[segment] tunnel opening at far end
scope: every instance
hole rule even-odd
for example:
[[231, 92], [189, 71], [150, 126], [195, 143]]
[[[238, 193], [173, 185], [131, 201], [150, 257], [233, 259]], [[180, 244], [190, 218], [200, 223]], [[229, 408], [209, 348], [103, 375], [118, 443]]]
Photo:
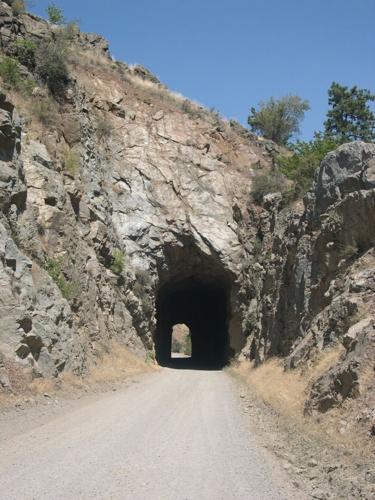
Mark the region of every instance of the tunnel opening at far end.
[[172, 332], [171, 351], [171, 358], [191, 358], [192, 347], [191, 342], [191, 333], [189, 327], [184, 324], [177, 324], [173, 326]]
[[[155, 349], [158, 363], [164, 366], [183, 367], [195, 367], [211, 369], [221, 368], [227, 364], [230, 356], [229, 337], [228, 330], [230, 318], [230, 286], [223, 280], [217, 280], [192, 277], [178, 281], [168, 282], [159, 291], [156, 304], [157, 310], [157, 326], [155, 334]], [[175, 347], [172, 343], [174, 327], [181, 324], [186, 325], [190, 332], [191, 348], [191, 355], [177, 356], [172, 354]]]

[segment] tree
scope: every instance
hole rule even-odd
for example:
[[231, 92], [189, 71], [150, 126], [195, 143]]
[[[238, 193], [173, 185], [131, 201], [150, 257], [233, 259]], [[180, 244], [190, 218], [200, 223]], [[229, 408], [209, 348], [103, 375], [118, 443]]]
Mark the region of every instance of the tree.
[[54, 24], [61, 25], [65, 23], [65, 18], [62, 10], [53, 3], [50, 3], [47, 8], [47, 12], [49, 21]]
[[308, 101], [304, 100], [297, 96], [289, 95], [277, 100], [272, 97], [266, 102], [260, 102], [258, 111], [253, 106], [250, 110], [250, 114], [248, 118], [248, 122], [252, 130], [268, 139], [270, 139], [280, 145], [286, 145], [293, 136], [299, 133], [299, 126], [304, 117], [305, 112], [310, 109]]
[[375, 101], [375, 95], [366, 89], [361, 89], [356, 86], [349, 88], [333, 82], [328, 92], [330, 109], [327, 114], [327, 119], [324, 124], [326, 135], [336, 138], [340, 142], [346, 142], [356, 140], [361, 140], [369, 142], [375, 140], [375, 114], [370, 110], [369, 102]]

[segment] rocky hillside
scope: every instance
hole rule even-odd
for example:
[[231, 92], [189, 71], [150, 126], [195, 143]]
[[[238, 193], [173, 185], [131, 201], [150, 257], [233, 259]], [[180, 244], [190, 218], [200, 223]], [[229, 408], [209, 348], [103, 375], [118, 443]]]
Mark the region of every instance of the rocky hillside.
[[62, 370], [83, 374], [113, 339], [145, 357], [152, 357], [159, 342], [161, 355], [169, 342], [161, 342], [162, 325], [182, 318], [162, 315], [160, 303], [186, 286], [197, 287], [223, 292], [226, 328], [228, 332], [227, 353], [259, 363], [270, 356], [282, 356], [288, 369], [308, 366], [320, 352], [340, 345], [340, 357], [317, 378], [306, 400], [306, 412], [325, 412], [354, 398], [362, 412], [359, 417], [372, 433], [374, 334], [375, 145], [359, 143], [347, 144], [325, 157], [308, 198], [294, 207], [283, 207], [279, 193], [269, 193], [259, 207], [250, 201], [251, 182], [257, 172], [275, 168], [274, 159], [279, 152], [275, 144], [252, 135], [236, 123], [223, 120], [216, 114], [171, 92], [146, 70], [113, 61], [105, 41], [96, 35], [54, 26], [32, 15], [14, 15], [8, 2], [0, 2], [0, 38], [3, 57], [18, 57], [19, 40], [31, 40], [34, 45], [56, 40], [64, 30], [68, 76], [61, 93], [52, 92], [27, 60], [19, 63], [20, 78], [27, 83], [28, 93], [3, 81], [0, 133], [0, 315], [2, 322], [0, 337], [0, 385], [7, 391], [17, 390], [14, 374], [20, 369], [34, 377], [57, 377]]

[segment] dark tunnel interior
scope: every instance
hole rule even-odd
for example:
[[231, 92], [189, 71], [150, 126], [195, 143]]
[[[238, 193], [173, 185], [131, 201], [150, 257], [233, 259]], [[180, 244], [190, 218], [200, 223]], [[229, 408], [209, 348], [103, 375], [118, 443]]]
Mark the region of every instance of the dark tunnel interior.
[[[229, 348], [228, 325], [230, 317], [229, 297], [229, 287], [223, 282], [198, 279], [191, 277], [178, 282], [168, 283], [160, 289], [157, 299], [157, 326], [155, 334], [155, 347], [157, 360], [160, 365], [177, 367], [217, 369], [221, 368], [228, 362], [229, 354]], [[171, 343], [173, 326], [180, 323], [187, 325], [191, 333], [192, 353], [190, 359], [177, 359], [171, 357]]]

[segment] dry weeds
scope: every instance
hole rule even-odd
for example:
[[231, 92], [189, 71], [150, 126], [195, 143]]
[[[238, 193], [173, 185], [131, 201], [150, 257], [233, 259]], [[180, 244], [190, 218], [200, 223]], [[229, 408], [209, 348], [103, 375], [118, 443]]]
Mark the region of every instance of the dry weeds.
[[62, 372], [58, 378], [53, 379], [39, 378], [32, 378], [30, 373], [16, 363], [10, 360], [3, 360], [13, 393], [9, 394], [0, 392], [0, 405], [8, 405], [32, 397], [59, 395], [68, 396], [77, 392], [83, 391], [87, 392], [107, 389], [136, 375], [155, 370], [156, 366], [148, 363], [125, 347], [117, 342], [112, 342], [98, 354], [95, 362], [85, 375], [79, 375], [69, 372]]
[[[285, 370], [282, 359], [273, 358], [256, 367], [248, 361], [233, 364], [229, 370], [244, 383], [254, 395], [274, 410], [284, 421], [297, 426], [300, 430], [316, 440], [330, 443], [334, 446], [339, 445], [352, 450], [359, 449], [368, 454], [373, 453], [373, 446], [369, 441], [365, 431], [358, 426], [358, 400], [347, 399], [341, 406], [324, 414], [304, 415], [304, 405], [312, 384], [338, 362], [344, 348], [340, 343], [331, 348], [317, 354], [309, 366], [303, 369]], [[373, 373], [363, 373], [360, 380], [363, 387], [371, 386], [373, 379]]]
[[279, 358], [273, 358], [256, 367], [254, 363], [246, 362], [236, 363], [233, 368], [234, 372], [250, 386], [264, 401], [272, 406], [282, 414], [303, 420], [303, 409], [307, 393], [312, 383], [330, 368], [336, 364], [344, 349], [340, 343], [331, 348], [317, 354], [314, 360], [309, 367], [303, 369], [285, 370], [283, 360]]

